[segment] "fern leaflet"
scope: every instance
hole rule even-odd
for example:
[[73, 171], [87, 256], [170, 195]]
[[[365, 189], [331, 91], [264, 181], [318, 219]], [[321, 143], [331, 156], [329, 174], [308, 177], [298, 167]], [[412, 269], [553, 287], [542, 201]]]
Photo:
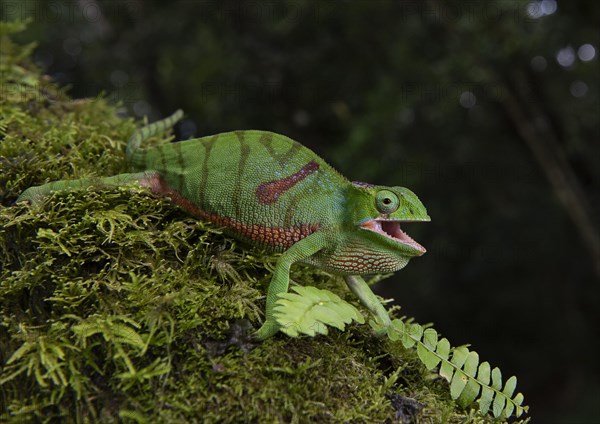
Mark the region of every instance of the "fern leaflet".
[[280, 330], [289, 336], [295, 337], [302, 333], [311, 336], [318, 334], [328, 334], [328, 325], [343, 331], [346, 325], [354, 320], [362, 324], [365, 322], [363, 316], [355, 307], [343, 300], [332, 292], [309, 286], [298, 286], [291, 289], [297, 293], [282, 293], [274, 308], [274, 316], [280, 326]]

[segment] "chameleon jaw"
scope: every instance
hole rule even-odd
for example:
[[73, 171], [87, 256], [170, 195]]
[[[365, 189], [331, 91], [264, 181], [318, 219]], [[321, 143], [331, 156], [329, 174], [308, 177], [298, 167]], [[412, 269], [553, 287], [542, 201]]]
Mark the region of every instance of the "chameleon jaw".
[[414, 240], [403, 231], [400, 226], [401, 222], [416, 222], [411, 220], [397, 220], [381, 218], [374, 218], [366, 221], [359, 226], [362, 228], [377, 233], [395, 242], [411, 248], [415, 250], [416, 256], [422, 256], [426, 251], [426, 249]]

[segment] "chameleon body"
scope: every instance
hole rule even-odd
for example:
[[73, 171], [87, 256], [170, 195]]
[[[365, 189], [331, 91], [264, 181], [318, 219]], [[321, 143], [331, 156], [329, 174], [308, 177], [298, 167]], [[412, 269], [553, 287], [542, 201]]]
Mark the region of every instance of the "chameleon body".
[[400, 222], [430, 221], [425, 208], [414, 193], [404, 187], [387, 187], [349, 181], [309, 149], [285, 136], [265, 131], [236, 131], [143, 149], [139, 146], [145, 139], [169, 128], [182, 118], [184, 112], [178, 111], [170, 117], [144, 127], [133, 134], [127, 145], [126, 156], [136, 172], [108, 177], [53, 182], [25, 190], [17, 201], [36, 202], [52, 191], [80, 188], [97, 185], [120, 185], [136, 182], [156, 193], [167, 197], [193, 215], [224, 227], [228, 233], [241, 240], [282, 253], [277, 262], [267, 294], [265, 322], [256, 334], [262, 339], [272, 336], [280, 329], [272, 315], [279, 294], [288, 291], [290, 266], [297, 262], [305, 262], [344, 276], [349, 287], [383, 325], [391, 324], [387, 312], [360, 275], [396, 271], [405, 266], [412, 257], [422, 255], [426, 250], [400, 229]]

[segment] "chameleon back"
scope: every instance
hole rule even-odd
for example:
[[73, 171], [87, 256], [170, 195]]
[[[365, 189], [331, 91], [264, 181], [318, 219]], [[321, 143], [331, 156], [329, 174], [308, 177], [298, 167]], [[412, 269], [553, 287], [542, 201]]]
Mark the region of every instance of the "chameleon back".
[[231, 132], [164, 145], [145, 150], [137, 150], [130, 156], [133, 166], [140, 171], [157, 171], [169, 188], [180, 194], [172, 200], [199, 217], [227, 227], [234, 233], [250, 241], [281, 251], [320, 228], [339, 221], [335, 217], [343, 210], [344, 192], [350, 183], [341, 175], [309, 149], [287, 137], [269, 132], [252, 130]]

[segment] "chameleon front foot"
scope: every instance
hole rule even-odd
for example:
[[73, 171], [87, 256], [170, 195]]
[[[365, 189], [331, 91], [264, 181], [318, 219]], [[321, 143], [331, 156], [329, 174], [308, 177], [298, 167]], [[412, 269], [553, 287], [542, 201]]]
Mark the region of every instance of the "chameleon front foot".
[[259, 329], [254, 333], [254, 337], [260, 340], [264, 340], [273, 336], [278, 332], [280, 327], [278, 323], [274, 320], [267, 319]]
[[369, 320], [369, 324], [374, 333], [376, 337], [384, 337], [388, 335], [393, 328], [393, 324], [389, 318], [386, 320], [382, 320], [376, 316], [375, 319]]

